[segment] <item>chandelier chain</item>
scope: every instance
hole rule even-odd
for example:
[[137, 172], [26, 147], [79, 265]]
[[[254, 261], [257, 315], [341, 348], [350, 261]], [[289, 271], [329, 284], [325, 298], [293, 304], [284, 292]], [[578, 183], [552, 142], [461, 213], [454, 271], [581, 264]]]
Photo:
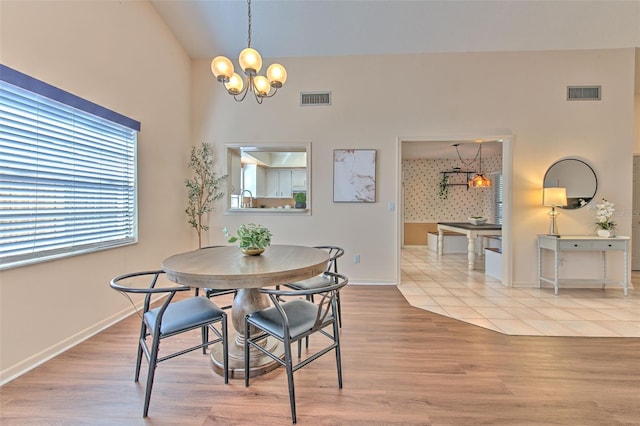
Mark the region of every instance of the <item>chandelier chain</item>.
[[248, 44], [248, 48], [252, 47], [251, 46], [251, 34], [252, 30], [251, 23], [251, 0], [247, 0], [248, 6], [248, 40], [247, 38]]
[[474, 158], [468, 162], [467, 162], [462, 158], [460, 153], [458, 147], [459, 144], [454, 144], [459, 159], [464, 166], [469, 167], [477, 161], [480, 152], [481, 146], [480, 144], [478, 151], [476, 153]]

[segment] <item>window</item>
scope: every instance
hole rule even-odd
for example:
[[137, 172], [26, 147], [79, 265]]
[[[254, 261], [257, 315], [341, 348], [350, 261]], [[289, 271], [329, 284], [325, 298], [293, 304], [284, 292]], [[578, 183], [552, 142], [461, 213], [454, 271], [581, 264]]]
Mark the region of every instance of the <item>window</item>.
[[140, 123], [4, 66], [0, 64], [0, 269], [18, 266], [137, 242], [136, 157], [137, 133], [140, 129]]

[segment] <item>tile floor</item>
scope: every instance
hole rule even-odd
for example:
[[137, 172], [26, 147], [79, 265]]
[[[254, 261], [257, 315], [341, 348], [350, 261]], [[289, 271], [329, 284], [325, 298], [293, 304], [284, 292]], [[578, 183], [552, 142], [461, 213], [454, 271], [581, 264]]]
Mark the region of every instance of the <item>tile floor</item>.
[[399, 289], [411, 305], [436, 313], [510, 335], [580, 336], [597, 337], [640, 337], [640, 272], [632, 272], [633, 288], [629, 288], [628, 296], [624, 298], [622, 286], [608, 286], [604, 292], [601, 288], [561, 289], [555, 296], [552, 288], [506, 288], [497, 280], [484, 275], [482, 262], [478, 262], [474, 271], [467, 271], [466, 254], [447, 254], [440, 257], [434, 252], [422, 246], [412, 246], [402, 249], [402, 277]]

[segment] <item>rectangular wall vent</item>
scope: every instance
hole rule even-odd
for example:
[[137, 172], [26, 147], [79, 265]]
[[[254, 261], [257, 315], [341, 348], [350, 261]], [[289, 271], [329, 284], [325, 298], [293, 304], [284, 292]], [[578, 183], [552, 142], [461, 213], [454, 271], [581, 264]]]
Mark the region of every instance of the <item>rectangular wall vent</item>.
[[300, 92], [300, 106], [326, 106], [331, 105], [331, 92]]
[[567, 86], [567, 100], [571, 101], [578, 100], [601, 100], [601, 86]]

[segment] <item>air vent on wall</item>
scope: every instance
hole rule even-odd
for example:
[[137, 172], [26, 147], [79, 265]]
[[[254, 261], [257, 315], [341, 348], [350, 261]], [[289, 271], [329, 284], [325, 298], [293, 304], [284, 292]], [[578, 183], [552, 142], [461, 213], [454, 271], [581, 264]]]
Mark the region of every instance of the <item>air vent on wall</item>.
[[300, 92], [300, 106], [326, 106], [331, 105], [331, 92]]
[[601, 100], [601, 86], [567, 86], [567, 100], [571, 101], [586, 100]]

